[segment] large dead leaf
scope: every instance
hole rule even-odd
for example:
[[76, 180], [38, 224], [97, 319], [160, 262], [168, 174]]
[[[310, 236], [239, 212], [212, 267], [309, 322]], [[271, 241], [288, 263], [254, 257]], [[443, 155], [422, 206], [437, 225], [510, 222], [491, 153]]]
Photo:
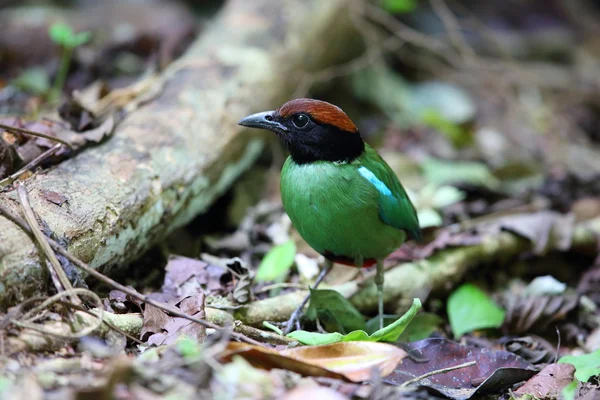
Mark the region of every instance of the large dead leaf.
[[368, 381], [373, 375], [375, 369], [378, 376], [385, 376], [391, 373], [407, 354], [402, 350], [392, 345], [372, 342], [351, 342], [337, 343], [321, 346], [308, 346], [278, 351], [231, 341], [222, 356], [223, 361], [229, 361], [232, 357], [237, 355], [242, 357], [255, 366], [267, 369], [277, 368], [290, 370], [305, 376], [325, 377], [349, 380], [355, 382]]
[[[143, 315], [144, 317], [144, 322], [141, 334], [142, 339], [146, 338], [148, 345], [168, 345], [176, 342], [179, 337], [186, 336], [196, 341], [202, 341], [205, 336], [205, 327], [201, 325], [183, 318], [177, 317], [172, 317], [162, 310], [150, 305], [146, 304]], [[181, 301], [178, 305], [181, 310], [186, 313], [197, 318], [205, 319], [204, 305], [205, 297], [203, 293], [198, 293]]]
[[506, 299], [507, 311], [503, 327], [513, 334], [520, 334], [533, 331], [538, 332], [542, 332], [560, 321], [565, 319], [568, 313], [577, 307], [579, 300], [579, 296], [574, 294], [570, 294], [550, 296], [536, 296], [507, 294]]
[[431, 338], [408, 344], [406, 350], [420, 359], [429, 360], [425, 362], [414, 361], [410, 358], [405, 359], [394, 372], [383, 380], [387, 383], [398, 385], [427, 373], [473, 361], [475, 365], [431, 376], [420, 380], [418, 384], [426, 387], [453, 399], [467, 399], [478, 393], [496, 392], [528, 378], [535, 374], [536, 370], [533, 366], [521, 358], [511, 353], [503, 351], [493, 351], [489, 349], [461, 345], [453, 341], [443, 338]]
[[480, 224], [478, 229], [483, 232], [496, 232], [502, 230], [510, 231], [532, 241], [533, 247], [534, 254], [544, 254], [548, 248], [563, 250], [568, 250], [570, 246], [574, 220], [574, 216], [569, 214], [566, 215], [551, 211], [541, 211], [533, 213], [524, 213], [509, 215], [503, 215]]
[[220, 290], [226, 283], [228, 272], [225, 268], [209, 264], [200, 260], [179, 256], [171, 256], [166, 267], [166, 274], [162, 288], [162, 292], [173, 296], [179, 298], [190, 296], [199, 292], [204, 292], [213, 293]]

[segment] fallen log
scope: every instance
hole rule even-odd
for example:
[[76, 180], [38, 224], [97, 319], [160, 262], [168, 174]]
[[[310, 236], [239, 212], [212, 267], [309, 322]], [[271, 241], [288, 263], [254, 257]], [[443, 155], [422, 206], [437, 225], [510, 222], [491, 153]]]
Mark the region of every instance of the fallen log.
[[[407, 310], [415, 297], [425, 298], [430, 291], [450, 291], [456, 283], [461, 281], [469, 271], [483, 265], [501, 265], [512, 260], [519, 255], [534, 250], [534, 244], [527, 239], [514, 233], [503, 231], [496, 234], [485, 235], [479, 244], [444, 249], [435, 253], [426, 259], [398, 264], [385, 272], [384, 299], [387, 310], [401, 315]], [[290, 293], [254, 302], [235, 311], [234, 318], [250, 326], [262, 326], [263, 321], [280, 322], [287, 321], [292, 313], [300, 304], [308, 292], [303, 290], [299, 290]], [[600, 218], [576, 224], [570, 234], [569, 247], [565, 248], [557, 243], [551, 243], [546, 251], [573, 251], [586, 254], [596, 254], [600, 239]], [[329, 288], [336, 290], [346, 297], [361, 312], [367, 314], [375, 314], [377, 306], [376, 287], [372, 278], [360, 283], [354, 281]]]
[[[46, 172], [35, 175], [26, 181], [32, 207], [53, 233], [55, 239], [65, 245], [72, 254], [96, 268], [108, 269], [127, 264], [168, 234], [208, 208], [212, 201], [227, 190], [234, 180], [253, 163], [262, 150], [264, 138], [260, 132], [243, 131], [237, 124], [239, 117], [280, 104], [291, 95], [303, 74], [340, 61], [350, 49], [352, 26], [348, 13], [349, 0], [316, 0], [274, 3], [269, 0], [230, 0], [208, 28], [191, 46], [184, 56], [166, 69], [160, 80], [160, 92], [152, 101], [129, 114], [106, 143], [86, 151]], [[0, 216], [0, 306], [5, 306], [45, 291], [48, 280], [37, 250], [29, 237], [11, 222]], [[21, 213], [15, 191], [0, 194], [0, 202], [15, 212]], [[48, 192], [60, 193], [67, 201], [59, 206], [45, 199]]]

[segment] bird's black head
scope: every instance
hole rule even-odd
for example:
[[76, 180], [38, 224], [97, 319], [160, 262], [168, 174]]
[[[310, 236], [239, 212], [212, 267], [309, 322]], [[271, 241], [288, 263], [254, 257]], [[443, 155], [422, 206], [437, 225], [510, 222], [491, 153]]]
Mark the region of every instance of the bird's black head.
[[349, 162], [353, 160], [364, 152], [364, 143], [355, 125], [350, 119], [339, 107], [323, 101], [308, 99], [296, 99], [286, 103], [276, 110], [253, 114], [239, 121], [240, 125], [250, 127], [266, 129], [275, 132], [290, 152], [294, 161], [299, 164], [303, 164], [316, 161]]

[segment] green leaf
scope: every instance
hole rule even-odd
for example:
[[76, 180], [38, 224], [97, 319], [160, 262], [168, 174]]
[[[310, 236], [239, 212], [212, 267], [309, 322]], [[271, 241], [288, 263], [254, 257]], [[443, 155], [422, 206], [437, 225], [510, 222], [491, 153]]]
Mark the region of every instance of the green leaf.
[[579, 381], [586, 382], [593, 376], [600, 375], [600, 349], [592, 353], [575, 356], [570, 355], [564, 356], [557, 363], [568, 363], [574, 365], [576, 370], [575, 376]]
[[344, 335], [337, 332], [324, 334], [315, 332], [310, 332], [302, 330], [298, 330], [288, 334], [287, 337], [294, 339], [303, 344], [308, 345], [321, 345], [334, 343], [343, 341]]
[[262, 260], [258, 268], [255, 280], [261, 282], [284, 279], [294, 262], [294, 258], [296, 253], [296, 247], [293, 240], [289, 240], [289, 241], [273, 247], [265, 256]]
[[575, 398], [576, 393], [578, 384], [579, 383], [577, 379], [575, 379], [563, 388], [562, 392], [562, 396], [563, 400], [574, 400]]
[[363, 330], [357, 330], [344, 335], [338, 332], [325, 334], [303, 331], [296, 331], [289, 334], [287, 336], [298, 341], [303, 344], [308, 345], [320, 345], [334, 343], [342, 341], [347, 342], [353, 341], [392, 342], [396, 341], [404, 331], [421, 307], [421, 303], [419, 299], [415, 298], [411, 307], [406, 313], [393, 323], [377, 331], [370, 335]]
[[394, 14], [407, 13], [412, 12], [416, 8], [418, 4], [418, 0], [381, 0], [381, 7], [387, 11]]
[[322, 290], [311, 290], [309, 306], [305, 315], [308, 319], [313, 320], [318, 319], [324, 326], [327, 331], [345, 333], [353, 330], [362, 329], [366, 327], [363, 315], [346, 299], [338, 292], [334, 290], [324, 289]]
[[267, 321], [263, 321], [263, 326], [275, 332], [280, 335], [283, 335], [283, 333], [281, 329], [276, 326], [272, 324]]
[[443, 208], [466, 199], [466, 193], [452, 186], [441, 186], [436, 189], [431, 199], [431, 204], [434, 208], [438, 209]]
[[176, 340], [176, 347], [177, 351], [181, 354], [184, 359], [189, 360], [193, 360], [198, 359], [202, 357], [202, 348], [200, 344], [195, 341], [184, 335]]
[[420, 300], [417, 298], [415, 298], [409, 310], [395, 322], [375, 332], [370, 336], [370, 340], [375, 341], [382, 341], [393, 342], [397, 340], [417, 313], [422, 306]]
[[422, 167], [425, 175], [428, 181], [439, 185], [460, 182], [470, 183], [476, 185], [492, 188], [499, 187], [499, 180], [493, 176], [486, 164], [478, 162], [455, 162], [429, 158], [422, 163]]
[[50, 88], [50, 82], [48, 74], [43, 68], [34, 67], [26, 70], [10, 83], [13, 85], [26, 92], [36, 95], [41, 95], [47, 93]]
[[438, 212], [431, 208], [422, 208], [417, 211], [418, 217], [419, 225], [421, 229], [429, 227], [435, 227], [443, 225], [443, 218]]
[[458, 338], [467, 333], [478, 329], [495, 328], [500, 327], [504, 321], [505, 311], [501, 308], [485, 293], [473, 284], [463, 284], [450, 295], [447, 305], [447, 311], [451, 327], [455, 337]]
[[71, 41], [70, 42], [71, 47], [75, 48], [88, 42], [91, 38], [91, 33], [87, 31], [83, 31], [85, 32], [80, 32], [76, 34], [73, 36]]
[[437, 315], [432, 313], [420, 313], [414, 317], [412, 321], [403, 332], [399, 339], [402, 342], [412, 342], [428, 338], [431, 334], [439, 329], [439, 326], [443, 323], [443, 319]]
[[49, 31], [49, 35], [53, 42], [63, 47], [72, 49], [81, 45], [89, 41], [91, 37], [91, 32], [83, 32], [75, 33], [69, 25], [62, 23], [55, 23], [50, 27]]
[[449, 139], [456, 148], [461, 148], [472, 143], [473, 137], [463, 128], [459, 125], [445, 118], [436, 110], [431, 109], [422, 112], [420, 116], [421, 121], [426, 125], [440, 132]]

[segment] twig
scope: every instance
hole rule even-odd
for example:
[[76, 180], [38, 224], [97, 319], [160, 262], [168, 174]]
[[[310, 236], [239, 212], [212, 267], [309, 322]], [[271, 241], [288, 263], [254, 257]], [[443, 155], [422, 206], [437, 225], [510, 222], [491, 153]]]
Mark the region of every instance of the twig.
[[417, 377], [411, 379], [401, 384], [400, 387], [405, 387], [411, 384], [418, 382], [423, 379], [427, 378], [434, 375], [442, 374], [456, 370], [476, 365], [476, 361], [471, 361], [458, 365], [437, 370], [431, 371], [427, 373]]
[[0, 189], [13, 183], [20, 175], [29, 170], [35, 167], [47, 158], [51, 156], [59, 150], [63, 144], [58, 142], [56, 145], [44, 152], [39, 155], [23, 167], [16, 172], [5, 178], [0, 181]]
[[267, 292], [273, 289], [290, 288], [292, 288], [304, 290], [308, 290], [309, 286], [305, 284], [291, 283], [281, 282], [283, 283], [278, 283], [267, 285], [259, 289], [254, 291], [255, 294], [259, 294], [262, 293]]
[[48, 135], [42, 133], [21, 128], [10, 126], [11, 125], [0, 124], [0, 128], [1, 128], [10, 132], [16, 132], [29, 135], [43, 138], [60, 143], [66, 146], [72, 150], [72, 145], [68, 142], [60, 138], [54, 136]]
[[[18, 319], [11, 319], [11, 323], [22, 328], [30, 329], [41, 333], [67, 340], [77, 339], [88, 335], [100, 327], [103, 321], [103, 315], [102, 302], [98, 295], [88, 289], [78, 288], [71, 288], [71, 289], [63, 291], [47, 299], [26, 313]], [[29, 322], [34, 319], [33, 315], [43, 310], [53, 304], [59, 301], [63, 297], [69, 296], [77, 298], [77, 294], [85, 295], [93, 298], [99, 311], [94, 317], [98, 320], [96, 323], [72, 334], [65, 334], [59, 333], [54, 330], [47, 329], [38, 324]], [[69, 303], [64, 304], [71, 305]]]
[[454, 51], [442, 41], [436, 38], [424, 34], [404, 24], [378, 7], [367, 2], [364, 9], [366, 17], [376, 22], [381, 25], [399, 38], [416, 46], [422, 47], [436, 54], [441, 57], [453, 67], [458, 68], [463, 64], [462, 60], [456, 55]]
[[[62, 255], [70, 261], [76, 266], [88, 274], [114, 288], [121, 291], [138, 300], [156, 307], [173, 315], [199, 324], [209, 328], [222, 331], [226, 329], [210, 322], [193, 317], [169, 305], [154, 300], [134, 290], [119, 283], [95, 270], [88, 265], [71, 254], [59, 244], [48, 237], [47, 242], [57, 253]], [[32, 237], [33, 233], [25, 221], [18, 216], [14, 215], [8, 208], [0, 203], [0, 214], [18, 226], [26, 233]], [[235, 339], [259, 346], [265, 347], [265, 345], [242, 334], [227, 330], [230, 335]]]
[[298, 341], [287, 337], [277, 333], [263, 330], [242, 324], [242, 321], [234, 321], [234, 331], [241, 333], [247, 336], [261, 341], [267, 343], [274, 345], [297, 345]]
[[[24, 212], [25, 218], [31, 230], [33, 235], [39, 244], [45, 256], [50, 262], [59, 280], [60, 284], [57, 288], [58, 291], [64, 290], [71, 291], [73, 287], [65, 272], [48, 242], [48, 238], [43, 234], [38, 224], [32, 208], [29, 201], [25, 184], [21, 183], [17, 185], [17, 190], [20, 202]], [[76, 297], [78, 296], [72, 296], [71, 300], [74, 304], [79, 305], [81, 304], [81, 300]]]
[[[101, 321], [111, 329], [123, 335], [129, 339], [137, 343], [138, 344], [145, 345], [147, 344], [142, 341], [126, 332], [122, 329], [111, 322], [110, 322], [103, 318]], [[88, 314], [95, 317], [99, 316], [92, 311], [93, 310], [89, 310], [81, 306], [77, 306], [71, 303], [60, 301], [61, 304], [71, 307], [77, 310]], [[99, 309], [99, 311], [103, 312], [103, 309]]]
[[454, 46], [458, 49], [465, 60], [473, 59], [476, 55], [472, 48], [470, 47], [460, 29], [459, 23], [454, 15], [443, 0], [430, 0], [430, 2], [434, 11], [442, 21]]

